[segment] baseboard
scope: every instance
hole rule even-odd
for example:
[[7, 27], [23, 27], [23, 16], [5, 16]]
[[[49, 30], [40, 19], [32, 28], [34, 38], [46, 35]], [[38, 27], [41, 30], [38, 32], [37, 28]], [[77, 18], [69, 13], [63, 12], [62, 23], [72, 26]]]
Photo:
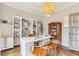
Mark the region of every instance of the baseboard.
[[17, 47], [21, 45], [16, 45], [13, 47]]
[[12, 49], [13, 48], [8, 48], [10, 49], [1, 50], [1, 52]]
[[61, 45], [61, 48], [66, 49], [70, 49], [66, 46]]
[[17, 45], [12, 48], [9, 48], [4, 50], [0, 50], [2, 51], [0, 52], [12, 49], [21, 45]]

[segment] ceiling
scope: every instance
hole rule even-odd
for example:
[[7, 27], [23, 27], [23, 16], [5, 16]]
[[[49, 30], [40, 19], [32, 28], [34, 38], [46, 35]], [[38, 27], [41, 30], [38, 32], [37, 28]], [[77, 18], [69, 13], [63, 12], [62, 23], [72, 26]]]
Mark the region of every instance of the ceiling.
[[[44, 15], [42, 13], [41, 7], [44, 2], [4, 2], [2, 3], [12, 7], [22, 10], [26, 12], [28, 12], [38, 15], [42, 15], [40, 16]], [[53, 2], [53, 4], [55, 4], [56, 11], [61, 10], [70, 6], [77, 4], [76, 2]]]

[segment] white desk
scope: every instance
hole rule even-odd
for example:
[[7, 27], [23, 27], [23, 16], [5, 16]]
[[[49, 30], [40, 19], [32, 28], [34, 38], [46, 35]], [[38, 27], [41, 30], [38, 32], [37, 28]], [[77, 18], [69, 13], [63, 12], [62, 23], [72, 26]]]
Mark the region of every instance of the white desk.
[[51, 36], [42, 36], [37, 38], [33, 37], [26, 37], [22, 38], [20, 42], [21, 42], [21, 55], [24, 56], [32, 56], [31, 47], [34, 46], [34, 42], [40, 41], [49, 40]]

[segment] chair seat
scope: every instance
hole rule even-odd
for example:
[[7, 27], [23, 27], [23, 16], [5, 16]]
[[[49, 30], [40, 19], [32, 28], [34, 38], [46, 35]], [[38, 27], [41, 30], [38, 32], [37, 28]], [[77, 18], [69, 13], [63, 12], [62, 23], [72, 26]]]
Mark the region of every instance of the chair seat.
[[40, 48], [36, 48], [34, 49], [32, 54], [36, 56], [47, 56], [48, 54], [48, 53], [47, 49]]
[[47, 46], [49, 47], [47, 48], [51, 48], [54, 49], [58, 48], [58, 45], [56, 44], [51, 44]]

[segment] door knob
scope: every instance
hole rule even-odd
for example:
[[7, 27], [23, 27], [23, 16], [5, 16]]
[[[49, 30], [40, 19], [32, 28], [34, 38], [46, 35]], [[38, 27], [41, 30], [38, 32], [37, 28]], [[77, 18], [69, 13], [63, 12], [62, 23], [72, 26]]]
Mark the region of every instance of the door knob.
[[69, 34], [71, 34], [70, 32]]

